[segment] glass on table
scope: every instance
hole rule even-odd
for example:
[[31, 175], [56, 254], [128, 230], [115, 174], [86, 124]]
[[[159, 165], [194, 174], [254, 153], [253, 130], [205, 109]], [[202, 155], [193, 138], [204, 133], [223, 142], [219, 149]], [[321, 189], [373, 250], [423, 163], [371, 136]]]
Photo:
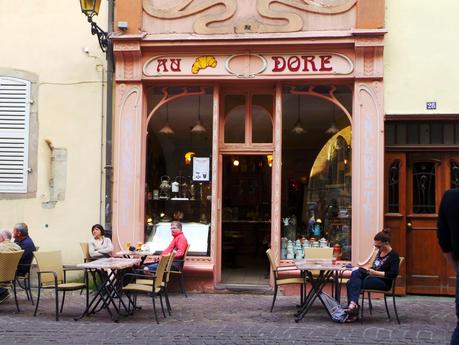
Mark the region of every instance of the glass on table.
[[127, 241], [129, 242], [126, 242], [125, 246], [126, 250], [128, 250], [129, 251], [131, 247], [131, 242]]
[[136, 250], [139, 251], [140, 251], [143, 244], [142, 242], [137, 242], [136, 245]]

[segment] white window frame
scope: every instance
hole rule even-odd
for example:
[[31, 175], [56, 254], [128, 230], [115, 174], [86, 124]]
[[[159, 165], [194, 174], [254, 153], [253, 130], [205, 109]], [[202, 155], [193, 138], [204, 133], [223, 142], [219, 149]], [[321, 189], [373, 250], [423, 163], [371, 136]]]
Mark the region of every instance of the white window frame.
[[31, 82], [27, 80], [19, 78], [7, 76], [0, 76], [0, 193], [28, 193], [29, 155], [29, 138], [31, 91]]

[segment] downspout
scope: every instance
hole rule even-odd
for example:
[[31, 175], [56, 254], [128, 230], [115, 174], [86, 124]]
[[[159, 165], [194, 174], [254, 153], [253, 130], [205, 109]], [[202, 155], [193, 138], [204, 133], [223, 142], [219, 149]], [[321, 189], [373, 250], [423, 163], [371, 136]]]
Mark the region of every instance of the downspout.
[[[107, 66], [107, 104], [106, 108], [107, 110], [106, 123], [105, 168], [105, 232], [108, 237], [112, 238], [112, 176], [113, 172], [112, 161], [112, 138], [113, 104], [113, 74], [114, 70], [113, 47], [112, 41], [109, 38], [108, 42], [108, 46], [106, 54]], [[114, 29], [114, 0], [108, 0], [108, 32], [112, 33]]]

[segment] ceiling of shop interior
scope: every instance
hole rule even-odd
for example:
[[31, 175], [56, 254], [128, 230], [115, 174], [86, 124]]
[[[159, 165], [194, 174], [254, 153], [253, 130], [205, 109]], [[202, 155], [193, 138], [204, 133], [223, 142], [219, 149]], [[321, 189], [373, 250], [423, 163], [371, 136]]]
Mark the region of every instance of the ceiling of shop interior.
[[[284, 93], [283, 102], [283, 123], [284, 143], [291, 147], [316, 148], [321, 147], [332, 135], [323, 133], [331, 126], [334, 104], [319, 98], [310, 96], [301, 96], [301, 106], [300, 117], [303, 128], [308, 132], [300, 135], [292, 134], [291, 130], [295, 125], [298, 115], [298, 96]], [[198, 118], [198, 96], [191, 96], [177, 99], [169, 103], [168, 108], [169, 123], [175, 132], [174, 139], [176, 143], [186, 145], [191, 139], [191, 129], [195, 124]], [[203, 134], [193, 134], [193, 145], [208, 143], [211, 138], [212, 118], [212, 94], [201, 95], [200, 115], [204, 126], [208, 131]], [[166, 106], [162, 106], [150, 122], [148, 132], [157, 134], [166, 121]], [[335, 95], [351, 113], [352, 105], [352, 95], [350, 91], [341, 90]], [[337, 106], [335, 112], [336, 125], [340, 129], [346, 128], [349, 124], [346, 116]], [[148, 105], [150, 112], [154, 104], [159, 101], [161, 95], [150, 93]]]

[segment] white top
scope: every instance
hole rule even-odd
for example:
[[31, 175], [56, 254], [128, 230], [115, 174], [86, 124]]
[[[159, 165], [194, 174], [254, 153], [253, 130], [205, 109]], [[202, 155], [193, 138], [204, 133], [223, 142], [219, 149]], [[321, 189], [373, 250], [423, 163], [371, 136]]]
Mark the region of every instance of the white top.
[[111, 256], [113, 250], [113, 246], [111, 241], [110, 238], [109, 238], [102, 236], [102, 238], [98, 240], [94, 239], [94, 238], [89, 241], [89, 254], [91, 258], [99, 258], [104, 257]]

